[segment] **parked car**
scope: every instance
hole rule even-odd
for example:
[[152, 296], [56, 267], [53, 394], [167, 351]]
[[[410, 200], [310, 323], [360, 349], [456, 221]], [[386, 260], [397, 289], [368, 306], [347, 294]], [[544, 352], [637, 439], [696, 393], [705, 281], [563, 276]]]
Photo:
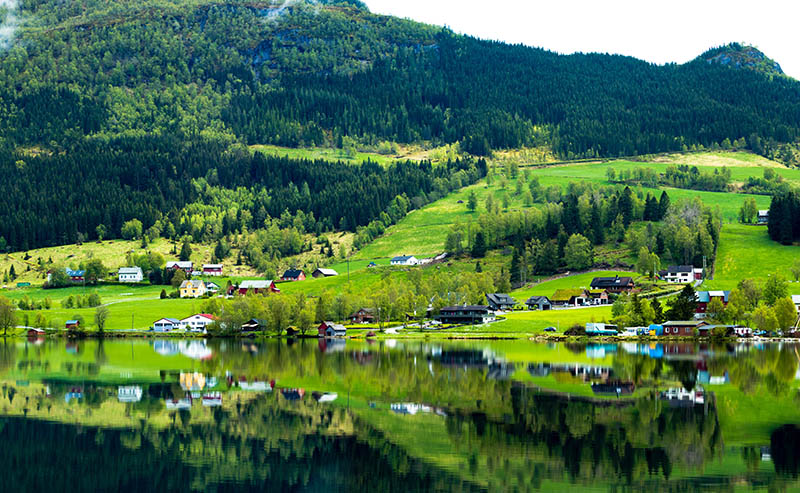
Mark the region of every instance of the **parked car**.
[[557, 332], [557, 329], [555, 327], [549, 326], [544, 329], [545, 332]]

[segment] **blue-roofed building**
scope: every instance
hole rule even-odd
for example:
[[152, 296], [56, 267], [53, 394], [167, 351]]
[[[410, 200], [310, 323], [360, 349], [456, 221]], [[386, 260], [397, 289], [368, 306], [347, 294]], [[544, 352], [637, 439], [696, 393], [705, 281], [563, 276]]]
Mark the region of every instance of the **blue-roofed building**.
[[698, 318], [705, 318], [709, 303], [714, 299], [721, 299], [723, 306], [727, 306], [729, 298], [730, 292], [729, 290], [723, 291], [719, 290], [717, 291], [696, 291], [696, 298], [697, 303], [696, 316]]

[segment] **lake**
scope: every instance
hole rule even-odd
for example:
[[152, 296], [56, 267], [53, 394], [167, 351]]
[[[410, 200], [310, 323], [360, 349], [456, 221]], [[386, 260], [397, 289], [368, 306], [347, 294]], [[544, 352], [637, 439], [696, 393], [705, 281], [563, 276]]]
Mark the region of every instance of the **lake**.
[[555, 344], [524, 341], [467, 341], [462, 342], [313, 340], [256, 342], [249, 340], [82, 340], [0, 340], [0, 463], [4, 464], [3, 491], [46, 491], [550, 491], [613, 492], [634, 491], [800, 491], [800, 382], [798, 345], [746, 343], [714, 345], [694, 343]]

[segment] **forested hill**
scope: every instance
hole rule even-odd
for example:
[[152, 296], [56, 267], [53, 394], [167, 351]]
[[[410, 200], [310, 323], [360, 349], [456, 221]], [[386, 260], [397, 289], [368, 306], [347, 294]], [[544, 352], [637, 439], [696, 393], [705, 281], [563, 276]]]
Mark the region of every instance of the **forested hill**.
[[287, 146], [337, 144], [345, 134], [368, 144], [380, 141], [448, 143], [458, 141], [473, 154], [485, 154], [492, 149], [546, 144], [562, 157], [609, 156], [677, 150], [742, 139], [756, 151], [800, 137], [800, 82], [757, 70], [738, 70], [701, 58], [684, 65], [658, 66], [627, 57], [594, 54], [563, 56], [539, 49], [478, 40], [435, 27], [370, 13], [360, 2], [205, 0], [21, 0], [0, 2], [1, 32], [12, 35], [0, 40], [0, 138], [8, 147], [55, 151], [74, 149], [87, 135], [101, 140], [154, 133], [246, 143], [273, 143]]

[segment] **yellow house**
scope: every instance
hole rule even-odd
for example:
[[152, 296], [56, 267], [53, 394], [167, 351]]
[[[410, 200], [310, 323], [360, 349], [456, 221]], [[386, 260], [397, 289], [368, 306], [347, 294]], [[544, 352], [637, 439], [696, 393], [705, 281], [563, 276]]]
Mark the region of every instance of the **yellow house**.
[[197, 298], [202, 296], [206, 294], [206, 286], [204, 282], [200, 280], [186, 280], [181, 283], [179, 290], [180, 298]]

